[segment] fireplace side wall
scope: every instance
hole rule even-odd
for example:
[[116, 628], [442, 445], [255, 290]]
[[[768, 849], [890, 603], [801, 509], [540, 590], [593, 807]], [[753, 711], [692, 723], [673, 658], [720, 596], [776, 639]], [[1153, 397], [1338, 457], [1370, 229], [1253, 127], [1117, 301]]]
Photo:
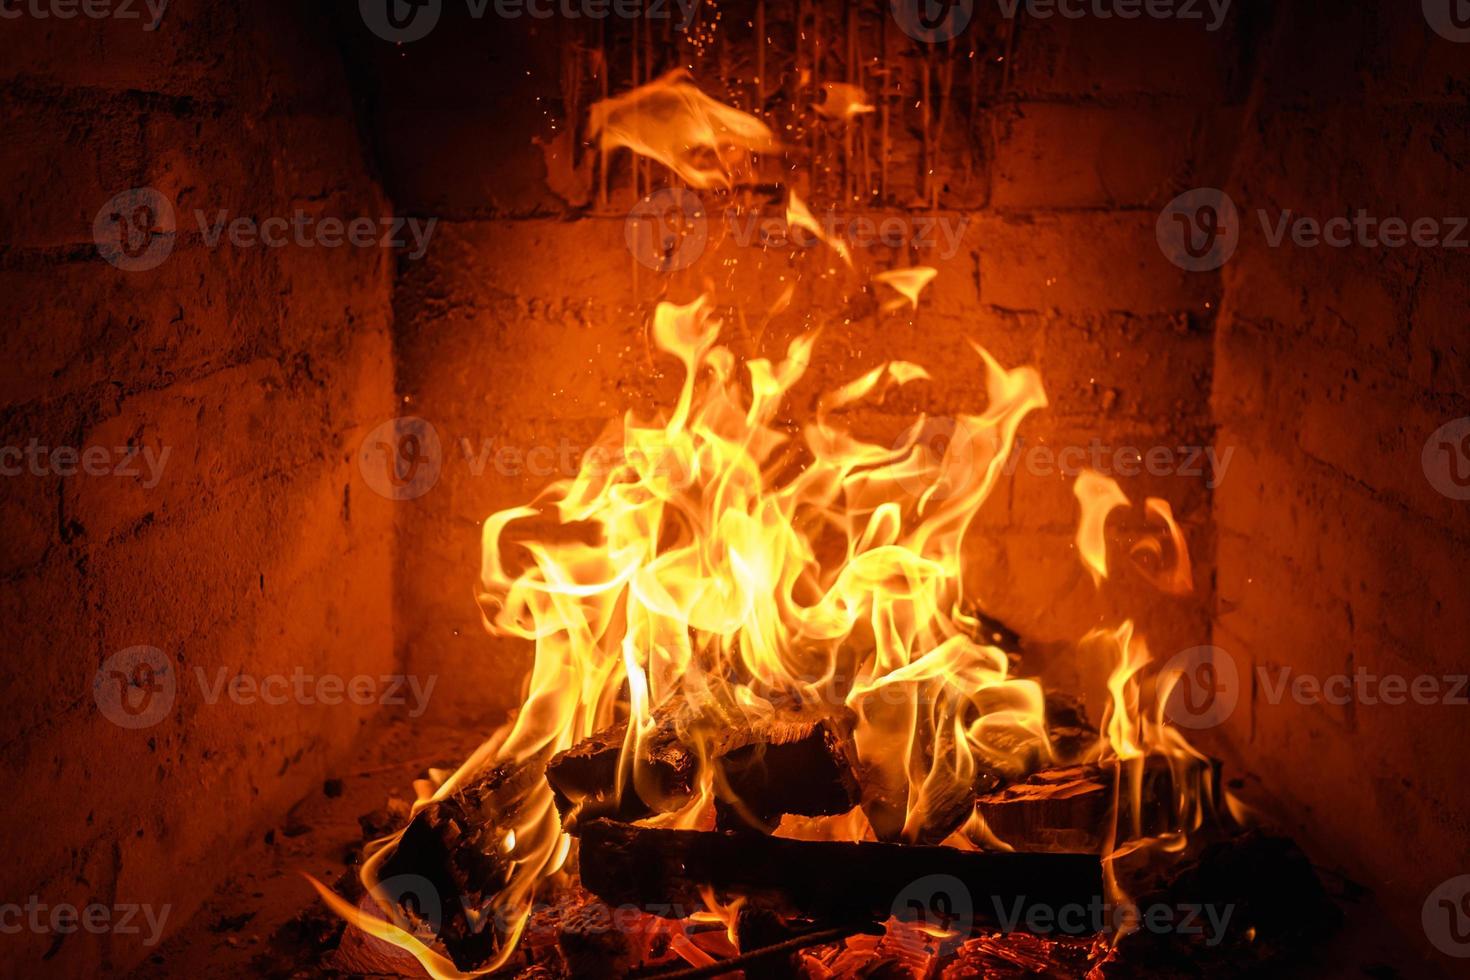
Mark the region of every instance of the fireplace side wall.
[[[1470, 708], [1442, 702], [1465, 673], [1470, 604], [1465, 587], [1470, 505], [1437, 492], [1420, 457], [1431, 432], [1470, 413], [1466, 310], [1470, 257], [1462, 247], [1328, 247], [1270, 246], [1267, 235], [1286, 211], [1320, 221], [1365, 210], [1372, 218], [1441, 219], [1464, 212], [1464, 162], [1468, 157], [1466, 49], [1430, 32], [1416, 4], [1323, 6], [1279, 5], [1280, 17], [1264, 53], [1229, 191], [1243, 214], [1240, 247], [1223, 269], [1225, 294], [1216, 342], [1215, 412], [1220, 424], [1218, 448], [1235, 456], [1214, 500], [1219, 539], [1216, 643], [1239, 669], [1241, 701], [1225, 725], [1238, 767], [1260, 778], [1247, 792], [1298, 825], [1299, 836], [1370, 889], [1406, 940], [1403, 949], [1433, 956], [1419, 921], [1423, 901], [1441, 880], [1470, 871], [1470, 795], [1461, 748], [1470, 738]], [[1441, 703], [1415, 704], [1414, 679], [1432, 677]], [[1350, 688], [1316, 689], [1334, 676], [1354, 679]]]
[[[314, 791], [378, 712], [377, 706], [310, 704], [289, 691], [283, 705], [219, 688], [233, 678], [381, 675], [394, 671], [390, 585], [391, 507], [362, 486], [354, 455], [365, 431], [393, 413], [389, 330], [392, 263], [381, 249], [210, 246], [199, 232], [194, 212], [253, 216], [389, 214], [388, 205], [365, 169], [337, 50], [319, 17], [285, 5], [174, 0], [153, 32], [134, 20], [8, 18], [3, 24], [0, 289], [0, 446], [139, 448], [139, 457], [117, 474], [99, 475], [23, 471], [0, 479], [5, 545], [0, 562], [0, 612], [11, 626], [3, 676], [5, 899], [25, 905], [144, 905], [165, 932], [184, 921], [226, 875], [244, 844], [257, 846], [296, 801]], [[6, 961], [27, 975], [84, 976], [123, 970], [149, 954], [152, 929], [140, 914], [138, 932], [26, 930], [6, 937]], [[126, 272], [104, 261], [93, 241], [93, 218], [113, 194], [148, 185], [175, 202], [180, 230], [172, 253], [154, 270]], [[93, 694], [111, 655], [138, 644], [160, 649], [178, 684], [165, 715], [149, 727], [131, 730], [110, 722]]]

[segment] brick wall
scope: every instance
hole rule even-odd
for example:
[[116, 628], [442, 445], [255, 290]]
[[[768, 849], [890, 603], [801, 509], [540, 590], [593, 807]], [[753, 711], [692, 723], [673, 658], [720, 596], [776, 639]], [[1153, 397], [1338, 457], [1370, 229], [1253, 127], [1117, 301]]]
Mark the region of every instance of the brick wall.
[[[5, 901], [116, 907], [144, 902], [171, 927], [182, 923], [236, 862], [345, 755], [375, 712], [372, 707], [209, 703], [196, 677], [386, 673], [393, 669], [390, 581], [391, 509], [362, 485], [355, 454], [363, 432], [393, 413], [389, 331], [392, 261], [381, 249], [211, 246], [199, 233], [193, 211], [254, 216], [388, 215], [388, 204], [367, 172], [338, 53], [321, 18], [297, 5], [172, 2], [154, 31], [135, 20], [21, 17], [2, 21], [0, 180], [0, 446], [137, 448], [165, 461], [159, 474], [138, 465], [138, 476], [18, 472], [0, 480], [6, 546], [0, 550], [0, 610], [9, 626], [3, 686]], [[151, 271], [125, 271], [104, 260], [93, 238], [93, 217], [114, 194], [152, 186], [176, 206], [179, 230], [172, 253]], [[77, 976], [122, 970], [149, 954], [142, 933], [30, 931], [5, 936], [6, 974]], [[138, 645], [158, 648], [176, 678], [177, 694], [158, 723], [135, 731], [112, 724], [94, 697], [95, 674], [116, 652]]]
[[1221, 446], [1237, 448], [1235, 467], [1215, 495], [1214, 517], [1219, 531], [1217, 644], [1238, 661], [1244, 686], [1242, 706], [1228, 722], [1229, 746], [1254, 773], [1277, 815], [1298, 823], [1302, 837], [1369, 887], [1403, 938], [1404, 955], [1433, 955], [1420, 924], [1420, 910], [1435, 885], [1470, 868], [1470, 797], [1458, 748], [1470, 734], [1470, 711], [1465, 706], [1373, 703], [1355, 695], [1342, 704], [1306, 703], [1269, 693], [1288, 667], [1298, 675], [1446, 676], [1465, 673], [1470, 614], [1463, 577], [1470, 509], [1434, 489], [1420, 455], [1435, 429], [1466, 414], [1466, 292], [1470, 255], [1457, 248], [1269, 245], [1259, 213], [1275, 224], [1284, 210], [1322, 220], [1364, 209], [1377, 219], [1463, 216], [1469, 70], [1464, 48], [1431, 32], [1415, 3], [1354, 10], [1326, 4], [1282, 8], [1263, 49], [1251, 107], [1226, 187], [1243, 215], [1239, 249], [1221, 271], [1224, 291], [1215, 347], [1214, 405]]

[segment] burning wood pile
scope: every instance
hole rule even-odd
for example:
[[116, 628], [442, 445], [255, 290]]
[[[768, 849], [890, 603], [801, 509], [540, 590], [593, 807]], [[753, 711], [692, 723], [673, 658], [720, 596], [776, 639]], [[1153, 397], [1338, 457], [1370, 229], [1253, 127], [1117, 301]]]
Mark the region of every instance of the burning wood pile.
[[[787, 401], [817, 353], [816, 333], [797, 335], [780, 360], [739, 360], [720, 342], [721, 320], [708, 294], [686, 305], [660, 303], [651, 322], [653, 344], [684, 367], [678, 402], [654, 419], [631, 414], [583, 459], [579, 474], [551, 485], [536, 501], [485, 520], [481, 599], [488, 628], [536, 647], [521, 711], [456, 772], [430, 774], [407, 828], [381, 841], [361, 869], [368, 897], [356, 906], [322, 887], [323, 898], [356, 928], [411, 952], [430, 975], [795, 976], [1081, 975], [1209, 962], [1255, 963], [1324, 919], [1321, 891], [1299, 854], [1279, 842], [1239, 832], [1224, 803], [1218, 767], [1165, 722], [1169, 690], [1131, 621], [1083, 637], [1075, 652], [1114, 665], [1100, 722], [1027, 674], [1026, 646], [975, 606], [985, 584], [967, 580], [962, 545], [978, 511], [1000, 481], [1022, 420], [1047, 402], [1037, 371], [1003, 366], [975, 345], [987, 399], [979, 414], [958, 416], [948, 448], [930, 448], [922, 416], [891, 445], [861, 440], [841, 420], [866, 402], [929, 377], [922, 365], [891, 361], [818, 398], [802, 423]], [[776, 140], [760, 121], [702, 96], [685, 78], [671, 77], [593, 110], [607, 150], [629, 147], [705, 190], [730, 185], [730, 156], [772, 151]], [[1090, 473], [1078, 480], [1077, 554], [1099, 583], [1109, 574], [1107, 516], [1132, 504], [1113, 480]], [[1165, 500], [1144, 502], [1158, 534], [1139, 544], [1164, 592], [1190, 591], [1187, 543]], [[888, 270], [873, 277], [916, 303], [933, 270]], [[1156, 907], [1175, 912], [1171, 931], [1120, 913]], [[787, 218], [816, 226], [793, 193]], [[841, 241], [829, 246], [852, 269]]]

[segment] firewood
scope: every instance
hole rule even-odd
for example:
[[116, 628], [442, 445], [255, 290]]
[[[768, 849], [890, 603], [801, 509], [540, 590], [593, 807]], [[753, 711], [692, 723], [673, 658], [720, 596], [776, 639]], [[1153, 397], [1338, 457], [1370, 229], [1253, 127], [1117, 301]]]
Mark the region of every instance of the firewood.
[[619, 797], [619, 765], [628, 734], [628, 724], [621, 723], [594, 735], [552, 758], [546, 768], [546, 777], [553, 791], [556, 804], [564, 818], [575, 812], [576, 819], [589, 819], [602, 816], [631, 820], [677, 809], [685, 803], [694, 791], [698, 765], [697, 755], [680, 742], [672, 714], [662, 718], [643, 746], [642, 759], [655, 789], [645, 801], [631, 784], [631, 774], [625, 774], [626, 782]]
[[640, 793], [627, 774], [619, 796], [619, 767], [627, 731], [625, 724], [607, 730], [552, 758], [546, 772], [559, 808], [573, 833], [586, 820], [607, 817], [630, 821], [682, 807], [695, 792], [699, 766], [695, 741], [702, 741], [717, 769], [718, 812], [721, 827], [768, 830], [785, 814], [824, 816], [848, 811], [857, 803], [858, 792], [850, 717], [806, 714], [781, 715], [769, 720], [717, 722], [666, 707], [653, 733], [644, 742], [641, 755], [649, 777]]
[[748, 904], [832, 923], [920, 918], [930, 913], [927, 901], [909, 901], [916, 885], [923, 891], [923, 880], [936, 875], [935, 882], [957, 880], [964, 891], [939, 904], [978, 923], [997, 923], [1002, 915], [1033, 906], [1053, 908], [1072, 903], [1088, 904], [1103, 895], [1100, 859], [1087, 855], [995, 853], [871, 842], [803, 841], [738, 833], [652, 829], [601, 819], [583, 825], [579, 865], [584, 887], [613, 905], [631, 904], [664, 916], [684, 916], [704, 907], [701, 887], [712, 888], [721, 899], [743, 896]]
[[544, 792], [544, 762], [534, 760], [524, 764], [505, 764], [487, 768], [452, 794], [423, 808], [415, 815], [378, 873], [381, 882], [427, 880], [434, 889], [438, 915], [416, 924], [435, 933], [459, 968], [469, 970], [489, 960], [497, 952], [500, 938], [492, 924], [495, 919], [490, 902], [508, 883], [513, 863], [503, 844], [506, 834], [535, 792]]
[[[976, 798], [976, 812], [995, 836], [1018, 851], [1100, 854], [1112, 824], [1110, 813], [1114, 805], [1115, 766], [1075, 765], [1040, 770], [1026, 779]], [[1147, 837], [1178, 830], [1175, 814], [1176, 791], [1169, 761], [1159, 755], [1146, 758], [1142, 771], [1140, 833]], [[1118, 842], [1136, 835], [1126, 782], [1117, 830]], [[1217, 768], [1201, 764], [1194, 776], [1198, 785], [1215, 780]]]
[[718, 829], [750, 829], [769, 833], [779, 822], [782, 815], [829, 816], [845, 813], [857, 805], [861, 794], [855, 771], [856, 761], [849, 720], [806, 718], [770, 723], [751, 733], [752, 741], [729, 750], [716, 760], [718, 771], [716, 813]]

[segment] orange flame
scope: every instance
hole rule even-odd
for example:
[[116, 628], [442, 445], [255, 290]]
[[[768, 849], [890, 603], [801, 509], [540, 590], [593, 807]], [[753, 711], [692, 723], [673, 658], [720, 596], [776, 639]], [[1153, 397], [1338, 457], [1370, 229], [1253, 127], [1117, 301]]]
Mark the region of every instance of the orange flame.
[[598, 102], [590, 106], [588, 136], [597, 139], [604, 153], [623, 147], [664, 164], [694, 188], [730, 187], [743, 155], [775, 150], [780, 146], [771, 129], [757, 118], [709, 97], [693, 84], [688, 72], [679, 68], [625, 94]]

